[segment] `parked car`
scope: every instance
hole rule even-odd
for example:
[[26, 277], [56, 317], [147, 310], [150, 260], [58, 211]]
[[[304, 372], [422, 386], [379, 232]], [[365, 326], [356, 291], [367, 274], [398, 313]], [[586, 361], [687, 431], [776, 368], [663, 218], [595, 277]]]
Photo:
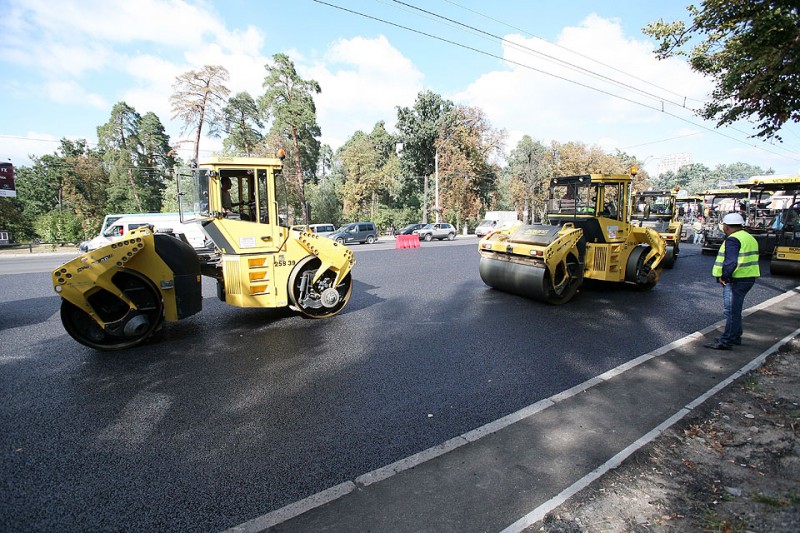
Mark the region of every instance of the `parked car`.
[[395, 230], [395, 235], [408, 235], [412, 234], [414, 230], [422, 229], [426, 224], [418, 223], [420, 224], [410, 224], [399, 230]]
[[496, 230], [500, 223], [496, 220], [490, 220], [486, 219], [486, 220], [481, 221], [475, 229], [475, 235], [480, 238], [481, 238], [492, 232]]
[[435, 223], [425, 225], [424, 227], [413, 231], [414, 234], [418, 234], [421, 240], [430, 241], [433, 239], [445, 240], [443, 239], [454, 240], [456, 233], [455, 227], [448, 223]]
[[370, 222], [357, 222], [342, 226], [328, 237], [342, 244], [357, 243], [366, 243], [371, 244], [377, 241], [377, 232], [374, 223]]
[[331, 235], [336, 232], [336, 227], [332, 224], [312, 224], [308, 227], [312, 232], [320, 235], [329, 237]]

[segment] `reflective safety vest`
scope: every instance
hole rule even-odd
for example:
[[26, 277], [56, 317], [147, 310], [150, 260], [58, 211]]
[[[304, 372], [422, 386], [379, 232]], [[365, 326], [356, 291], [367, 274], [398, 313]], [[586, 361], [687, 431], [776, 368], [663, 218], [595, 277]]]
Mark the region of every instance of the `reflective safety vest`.
[[[749, 233], [741, 230], [729, 235], [740, 242], [740, 248], [737, 260], [737, 266], [732, 275], [733, 278], [739, 278], [760, 277], [758, 242]], [[718, 278], [722, 276], [722, 272], [725, 253], [725, 240], [719, 250], [716, 260], [712, 269], [712, 275]]]

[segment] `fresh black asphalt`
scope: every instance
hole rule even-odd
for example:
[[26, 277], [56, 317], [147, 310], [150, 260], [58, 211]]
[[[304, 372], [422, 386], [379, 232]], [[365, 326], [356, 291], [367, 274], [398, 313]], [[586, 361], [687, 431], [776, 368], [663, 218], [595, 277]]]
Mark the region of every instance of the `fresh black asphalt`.
[[[632, 359], [714, 323], [721, 319], [721, 293], [708, 276], [712, 259], [687, 246], [677, 265], [649, 292], [589, 286], [571, 303], [557, 308], [488, 289], [478, 277], [476, 246], [426, 242], [420, 249], [398, 250], [354, 246], [357, 260], [353, 298], [341, 315], [325, 321], [306, 320], [285, 312], [235, 309], [215, 300], [214, 286], [206, 285], [203, 313], [167, 326], [146, 345], [124, 353], [100, 354], [77, 344], [64, 333], [58, 315], [58, 302], [46, 273], [0, 275], [0, 328], [3, 348], [0, 357], [0, 438], [3, 460], [0, 530], [23, 531], [106, 530], [217, 531], [232, 527], [446, 441], [576, 385]], [[748, 307], [796, 286], [796, 279], [764, 277], [747, 298]]]

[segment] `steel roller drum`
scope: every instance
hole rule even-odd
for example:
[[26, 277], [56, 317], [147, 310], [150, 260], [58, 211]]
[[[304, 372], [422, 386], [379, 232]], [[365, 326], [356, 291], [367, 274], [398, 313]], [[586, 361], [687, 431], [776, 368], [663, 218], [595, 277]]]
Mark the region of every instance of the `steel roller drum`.
[[800, 262], [783, 260], [773, 258], [770, 262], [770, 274], [800, 277]]
[[559, 292], [553, 285], [551, 278], [546, 268], [499, 259], [494, 259], [482, 256], [479, 265], [479, 272], [484, 283], [496, 289], [536, 300], [553, 304], [562, 304], [572, 299], [582, 281], [582, 276], [572, 278]]

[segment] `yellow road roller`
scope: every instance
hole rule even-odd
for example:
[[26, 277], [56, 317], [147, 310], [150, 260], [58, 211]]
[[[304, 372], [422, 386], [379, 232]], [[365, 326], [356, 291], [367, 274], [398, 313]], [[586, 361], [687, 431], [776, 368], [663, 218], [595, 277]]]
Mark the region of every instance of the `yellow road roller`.
[[585, 279], [630, 284], [642, 289], [649, 289], [657, 285], [666, 251], [665, 241], [656, 230], [631, 225], [629, 208], [631, 174], [589, 174], [585, 175], [551, 178], [547, 208], [548, 224], [517, 225], [499, 230], [484, 237], [479, 243], [479, 271], [483, 282], [494, 288], [552, 304], [562, 304], [571, 300]]
[[679, 216], [676, 204], [677, 190], [661, 190], [655, 191], [651, 190], [636, 194], [631, 206], [632, 211], [631, 224], [652, 229], [658, 232], [666, 242], [666, 255], [660, 266], [665, 268], [672, 268], [679, 255], [679, 250], [683, 227], [683, 219]]
[[137, 228], [121, 239], [69, 261], [52, 272], [53, 289], [62, 297], [61, 318], [66, 331], [78, 342], [98, 350], [116, 350], [133, 347], [143, 342], [166, 321], [176, 321], [198, 313], [202, 309], [201, 275], [217, 280], [217, 297], [233, 306], [251, 308], [290, 308], [308, 318], [324, 318], [338, 314], [350, 299], [352, 288], [351, 270], [355, 263], [352, 251], [341, 244], [302, 229], [291, 229], [296, 210], [288, 202], [288, 187], [282, 172], [282, 158], [228, 158], [218, 157], [193, 168], [177, 172], [181, 221], [198, 223], [207, 237], [205, 248], [195, 249], [179, 235], [154, 233], [151, 227]]

